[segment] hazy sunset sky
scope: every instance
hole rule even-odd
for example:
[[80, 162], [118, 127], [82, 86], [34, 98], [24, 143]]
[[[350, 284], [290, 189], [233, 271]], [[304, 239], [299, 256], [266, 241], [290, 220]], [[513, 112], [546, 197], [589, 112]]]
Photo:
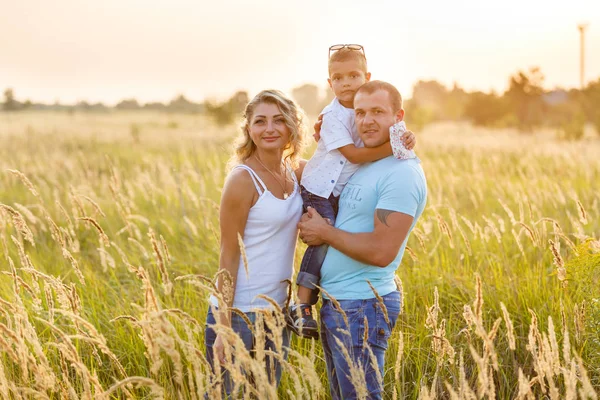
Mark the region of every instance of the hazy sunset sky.
[[579, 87], [579, 22], [589, 22], [586, 37], [586, 77], [588, 81], [600, 78], [600, 0], [503, 0], [404, 1], [306, 0], [301, 1], [243, 0], [105, 0], [101, 1], [77, 0], [0, 0], [0, 88], [13, 87], [18, 100], [29, 98], [35, 101], [71, 103], [80, 100], [101, 101], [113, 104], [126, 97], [134, 97], [141, 101], [168, 101], [180, 92], [196, 102], [208, 97], [226, 98], [239, 89], [248, 90], [251, 95], [264, 88], [277, 88], [286, 91], [303, 83], [326, 84], [328, 46], [338, 43], [364, 44], [372, 77], [392, 82], [409, 98], [413, 84], [419, 79], [435, 79], [449, 86], [455, 81], [468, 90], [505, 90], [510, 73], [538, 65], [546, 77], [546, 87]]

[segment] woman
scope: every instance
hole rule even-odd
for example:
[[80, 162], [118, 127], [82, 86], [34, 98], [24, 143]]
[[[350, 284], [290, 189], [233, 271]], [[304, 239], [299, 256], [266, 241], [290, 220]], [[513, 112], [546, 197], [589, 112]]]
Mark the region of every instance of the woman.
[[[290, 334], [283, 324], [277, 325], [278, 332], [272, 332], [274, 325], [270, 325], [265, 340], [257, 341], [248, 322], [255, 324], [261, 313], [276, 308], [269, 301], [259, 295], [267, 296], [281, 308], [285, 305], [288, 290], [286, 281], [292, 277], [294, 255], [297, 238], [297, 225], [302, 213], [302, 203], [298, 183], [305, 162], [299, 158], [302, 151], [305, 129], [302, 110], [281, 92], [274, 90], [266, 90], [259, 93], [246, 107], [241, 140], [237, 143], [233, 160], [234, 166], [226, 180], [222, 193], [220, 212], [221, 246], [218, 287], [222, 299], [211, 296], [211, 306], [208, 314], [205, 341], [208, 361], [214, 368], [217, 363], [225, 364], [228, 344], [225, 331], [213, 328], [216, 322], [231, 328], [242, 340], [246, 349], [251, 352], [274, 351], [285, 354], [285, 348], [289, 347]], [[265, 361], [271, 383], [279, 383], [281, 368], [275, 357], [267, 355]], [[243, 238], [247, 268], [240, 249], [238, 234]], [[229, 394], [234, 386], [227, 376], [224, 389]], [[263, 343], [265, 348], [255, 349], [255, 342]], [[240, 310], [244, 315], [230, 312], [231, 307]]]

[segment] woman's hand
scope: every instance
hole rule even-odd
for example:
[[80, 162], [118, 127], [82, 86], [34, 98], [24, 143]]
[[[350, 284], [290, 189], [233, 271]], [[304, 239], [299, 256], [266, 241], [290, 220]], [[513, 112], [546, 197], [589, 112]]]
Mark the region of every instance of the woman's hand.
[[225, 358], [224, 343], [223, 337], [221, 334], [217, 334], [213, 347], [214, 360], [219, 363], [222, 364], [226, 363], [225, 362]]

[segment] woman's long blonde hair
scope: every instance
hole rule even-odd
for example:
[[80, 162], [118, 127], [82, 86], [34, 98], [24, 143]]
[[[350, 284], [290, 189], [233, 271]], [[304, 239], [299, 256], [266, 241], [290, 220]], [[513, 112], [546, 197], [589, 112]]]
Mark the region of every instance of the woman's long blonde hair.
[[305, 122], [306, 117], [304, 111], [294, 101], [290, 99], [282, 92], [278, 90], [263, 90], [254, 97], [247, 105], [244, 112], [244, 118], [241, 126], [242, 136], [236, 140], [234, 146], [235, 152], [228, 164], [229, 168], [244, 162], [252, 156], [257, 148], [249, 134], [249, 124], [253, 116], [255, 108], [260, 104], [265, 103], [276, 105], [284, 118], [286, 125], [290, 131], [290, 140], [284, 149], [283, 155], [283, 159], [285, 163], [290, 165], [293, 169], [297, 168], [299, 159], [305, 144], [306, 129]]

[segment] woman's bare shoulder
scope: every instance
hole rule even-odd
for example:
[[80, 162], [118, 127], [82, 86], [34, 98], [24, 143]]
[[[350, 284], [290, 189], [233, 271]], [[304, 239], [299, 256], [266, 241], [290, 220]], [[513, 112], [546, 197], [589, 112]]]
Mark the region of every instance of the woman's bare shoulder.
[[304, 159], [300, 159], [299, 162], [298, 166], [294, 171], [299, 182], [301, 180], [302, 174], [307, 162], [308, 161]]
[[227, 176], [223, 190], [223, 197], [227, 197], [237, 201], [252, 200], [256, 193], [256, 188], [249, 171], [248, 171], [243, 168], [234, 168]]

